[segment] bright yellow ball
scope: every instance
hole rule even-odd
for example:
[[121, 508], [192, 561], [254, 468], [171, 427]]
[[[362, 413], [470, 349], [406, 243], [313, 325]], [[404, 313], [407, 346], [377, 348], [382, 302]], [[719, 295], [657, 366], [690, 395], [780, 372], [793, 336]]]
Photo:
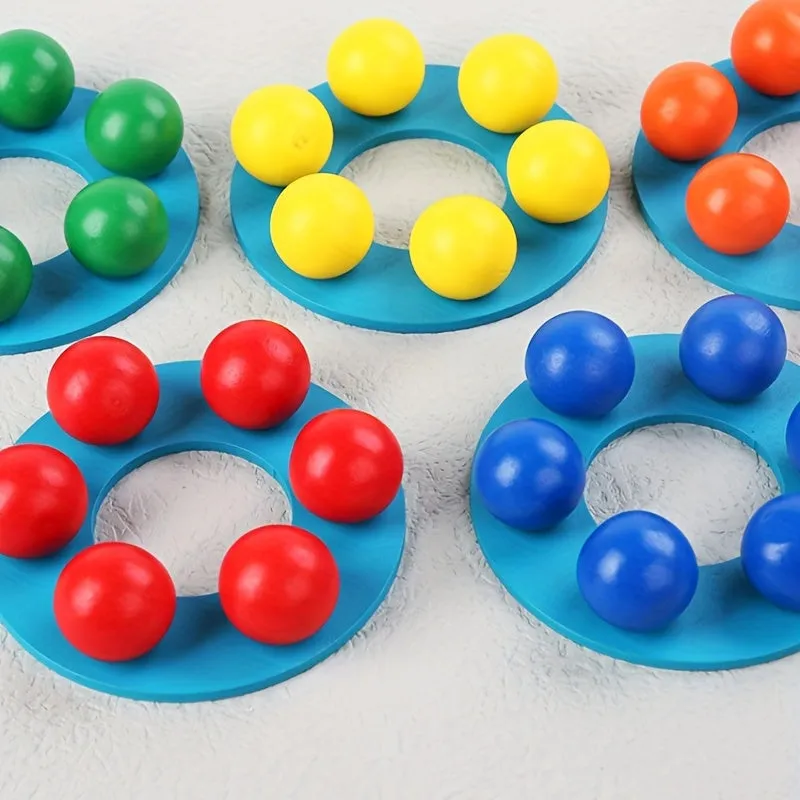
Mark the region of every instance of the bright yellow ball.
[[367, 19], [354, 24], [339, 35], [329, 51], [327, 62], [327, 79], [332, 92], [343, 105], [361, 115], [376, 117], [392, 114], [406, 107], [418, 94], [425, 76], [425, 62], [422, 47], [411, 31], [397, 22], [386, 19]]
[[416, 274], [429, 289], [440, 295], [453, 300], [469, 300], [479, 298], [495, 290], [509, 275], [516, 259], [517, 241], [514, 227], [504, 212], [488, 200], [475, 196], [462, 195], [442, 199], [429, 206], [418, 218], [411, 232], [409, 243], [409, 255]]
[[519, 136], [510, 149], [507, 161], [507, 179], [512, 196], [523, 211], [534, 218], [547, 223], [568, 223], [586, 216], [599, 206], [608, 191], [611, 173], [609, 159], [603, 143], [595, 133], [577, 122], [565, 120], [553, 120], [536, 124]]
[[550, 110], [555, 103], [558, 91], [558, 73], [555, 63], [546, 49], [530, 37], [516, 34], [501, 34], [482, 41], [469, 52], [459, 69], [458, 88], [460, 100], [467, 114], [478, 124], [492, 131], [507, 134], [520, 132], [541, 120]]
[[249, 174], [262, 182], [276, 186], [285, 186], [298, 178], [320, 171], [330, 155], [333, 144], [333, 126], [329, 115], [321, 101], [305, 89], [288, 85], [273, 85], [256, 90], [241, 103], [234, 115], [231, 126], [231, 142], [236, 159]]
[[368, 198], [358, 186], [340, 175], [328, 173], [316, 173], [299, 179], [286, 187], [275, 202], [270, 219], [270, 232], [273, 245], [279, 257], [294, 272], [311, 279], [331, 279], [349, 272], [365, 257], [372, 243], [374, 234], [374, 217]]

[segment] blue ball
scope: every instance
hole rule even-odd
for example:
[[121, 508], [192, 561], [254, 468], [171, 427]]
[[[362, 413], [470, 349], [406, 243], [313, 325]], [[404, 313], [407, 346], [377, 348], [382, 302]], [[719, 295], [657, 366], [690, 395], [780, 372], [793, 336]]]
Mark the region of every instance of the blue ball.
[[684, 327], [680, 340], [680, 361], [686, 377], [702, 392], [713, 399], [722, 402], [743, 402], [753, 399], [767, 389], [779, 376], [787, 357], [787, 341], [784, 328], [776, 314], [766, 305], [755, 299], [738, 295], [728, 295], [711, 300], [695, 311]]
[[577, 578], [580, 591], [587, 603], [600, 618], [619, 628], [640, 632], [661, 630], [674, 621], [688, 606], [696, 591], [699, 575], [697, 560], [691, 544], [677, 527], [659, 515], [645, 511], [628, 511], [613, 516], [597, 527], [585, 542], [578, 557]]
[[541, 326], [530, 340], [525, 357], [525, 371], [528, 384], [535, 397], [550, 410], [567, 417], [596, 419], [609, 413], [626, 397], [633, 383], [635, 371], [635, 359], [633, 349], [624, 331], [613, 321], [597, 313], [586, 311], [571, 311], [555, 316]]
[[776, 606], [792, 611], [800, 611], [800, 494], [794, 493], [779, 496], [767, 502], [757, 510], [748, 523], [741, 542], [741, 561], [746, 576], [755, 589]]
[[788, 456], [796, 470], [800, 470], [800, 403], [794, 409], [788, 421], [785, 436], [785, 440]]
[[524, 419], [506, 423], [491, 433], [480, 446], [476, 455], [474, 469], [477, 489], [489, 512], [506, 525], [526, 531], [546, 530], [557, 525], [575, 509], [581, 499], [585, 485], [585, 468], [582, 455], [575, 441], [563, 430], [555, 424], [540, 419]]

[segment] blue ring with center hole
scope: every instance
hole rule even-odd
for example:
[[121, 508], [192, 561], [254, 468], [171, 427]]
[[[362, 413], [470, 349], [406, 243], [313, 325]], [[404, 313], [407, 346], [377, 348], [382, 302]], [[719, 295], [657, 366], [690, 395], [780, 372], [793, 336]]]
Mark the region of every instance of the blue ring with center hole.
[[[432, 333], [469, 328], [509, 317], [540, 302], [563, 286], [587, 261], [600, 239], [607, 215], [608, 199], [584, 219], [564, 225], [548, 225], [525, 215], [508, 192], [503, 209], [513, 223], [518, 239], [518, 256], [510, 276], [490, 295], [471, 301], [453, 301], [434, 294], [415, 276], [407, 250], [373, 243], [364, 260], [353, 271], [333, 280], [313, 280], [298, 275], [283, 264], [272, 245], [269, 229], [270, 213], [282, 189], [259, 182], [237, 164], [232, 175], [231, 210], [234, 229], [245, 255], [261, 276], [281, 293], [310, 310], [334, 320], [369, 329], [403, 333]], [[422, 138], [441, 140], [465, 146], [485, 158], [505, 180], [507, 156], [516, 136], [492, 133], [473, 122], [461, 106], [457, 89], [458, 67], [428, 64], [422, 89], [408, 108], [385, 118], [367, 118], [350, 111], [336, 100], [326, 82], [310, 90], [328, 109], [334, 128], [334, 148], [322, 171], [337, 173], [363, 152], [393, 141]], [[555, 105], [545, 119], [572, 119], [563, 109]]]
[[[109, 279], [100, 277], [81, 266], [68, 250], [36, 266], [31, 292], [18, 314], [0, 325], [0, 355], [24, 353], [63, 345], [106, 329], [142, 307], [165, 287], [178, 271], [189, 255], [197, 233], [200, 209], [198, 181], [188, 156], [182, 148], [175, 159], [162, 174], [144, 182], [160, 197], [168, 216], [170, 229], [168, 244], [160, 257], [150, 268], [135, 276], [123, 279]], [[85, 115], [98, 92], [84, 88], [76, 88], [68, 107], [53, 126], [40, 131], [20, 131], [0, 126], [0, 158], [29, 157], [49, 160], [72, 169], [90, 183], [114, 176], [94, 160], [86, 145], [84, 133]]]
[[[689, 608], [668, 628], [658, 633], [635, 633], [615, 628], [594, 614], [580, 594], [576, 576], [578, 553], [596, 525], [584, 501], [563, 523], [547, 533], [532, 534], [512, 529], [492, 517], [479, 496], [473, 471], [471, 487], [471, 514], [477, 538], [488, 563], [507, 591], [527, 610], [556, 631], [579, 644], [609, 656], [652, 667], [685, 670], [714, 670], [744, 667], [784, 657], [800, 650], [800, 616], [772, 605], [752, 588], [745, 576], [738, 557], [725, 562], [700, 567], [699, 585]], [[637, 428], [666, 423], [691, 423], [716, 429], [739, 439], [765, 459], [777, 477], [782, 492], [800, 492], [800, 474], [791, 465], [785, 447], [785, 425], [800, 396], [800, 367], [788, 361], [776, 382], [762, 395], [748, 404], [728, 405], [718, 404], [695, 389], [682, 372], [678, 355], [679, 335], [666, 334], [631, 337], [638, 367], [631, 392], [613, 412], [598, 421], [573, 420], [554, 414], [536, 400], [525, 383], [514, 390], [498, 408], [482, 433], [481, 442], [496, 428], [515, 419], [537, 417], [558, 424], [575, 439], [588, 465], [610, 442]]]
[[768, 97], [755, 92], [738, 77], [729, 59], [712, 65], [730, 80], [738, 97], [739, 111], [736, 126], [724, 146], [704, 160], [690, 163], [675, 162], [658, 153], [640, 133], [635, 145], [632, 168], [634, 186], [644, 218], [659, 241], [673, 256], [698, 275], [731, 292], [753, 297], [766, 303], [789, 309], [800, 309], [800, 273], [797, 255], [800, 250], [800, 227], [788, 222], [777, 237], [767, 246], [752, 254], [740, 256], [729, 256], [718, 253], [705, 246], [693, 232], [686, 217], [685, 198], [690, 181], [705, 163], [723, 154], [737, 152], [750, 140], [760, 133], [775, 126], [800, 120], [800, 94], [785, 98]]
[[[366, 523], [350, 526], [328, 523], [305, 510], [294, 498], [288, 480], [288, 461], [296, 435], [309, 420], [321, 413], [346, 404], [314, 384], [301, 408], [285, 424], [268, 431], [246, 431], [229, 425], [213, 413], [202, 398], [199, 382], [199, 362], [176, 362], [157, 366], [162, 394], [155, 417], [142, 434], [121, 446], [99, 447], [82, 444], [63, 432], [48, 413], [22, 434], [18, 443], [39, 443], [60, 449], [77, 463], [89, 486], [90, 514], [75, 540], [55, 555], [43, 559], [23, 560], [0, 556], [0, 618], [19, 644], [60, 675], [98, 691], [138, 700], [188, 702], [220, 699], [263, 689], [305, 671], [341, 647], [365, 625], [385, 597], [397, 574], [405, 539], [405, 509], [402, 489], [386, 511]], [[121, 478], [149, 461], [170, 454], [191, 450], [218, 451], [241, 457], [262, 468], [278, 480], [292, 505], [293, 523], [320, 537], [330, 548], [340, 570], [341, 590], [333, 615], [316, 635], [295, 645], [280, 647], [263, 645], [243, 636], [228, 622], [216, 594], [178, 598], [176, 616], [167, 634], [155, 649], [138, 660], [117, 664], [96, 661], [75, 650], [60, 633], [53, 612], [53, 589], [64, 565], [78, 552], [92, 544], [96, 517], [105, 497]]]

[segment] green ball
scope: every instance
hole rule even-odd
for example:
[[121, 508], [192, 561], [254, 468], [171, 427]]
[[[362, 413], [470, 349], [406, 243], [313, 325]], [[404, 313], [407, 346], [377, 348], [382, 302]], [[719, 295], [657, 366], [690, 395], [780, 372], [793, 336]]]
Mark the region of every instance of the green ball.
[[160, 173], [173, 161], [181, 146], [184, 129], [183, 117], [179, 106], [173, 96], [156, 84], [142, 79], [129, 79], [117, 82], [98, 95], [87, 112], [85, 123], [85, 137], [88, 148], [95, 159], [111, 172], [139, 179], [150, 178]]
[[75, 196], [67, 209], [64, 226], [66, 242], [70, 251], [79, 263], [92, 272], [104, 278], [125, 278], [139, 274], [153, 265], [166, 248], [169, 236], [169, 222], [165, 208], [156, 193], [143, 183], [130, 178], [110, 177], [88, 185]]
[[49, 126], [63, 113], [70, 101], [75, 87], [74, 67], [66, 51], [52, 38], [42, 33], [30, 30], [13, 30], [0, 35], [0, 124], [23, 130], [37, 130]]
[[33, 280], [33, 266], [31, 258], [26, 248], [18, 238], [5, 228], [0, 227], [0, 322], [4, 322], [10, 319], [18, 313], [30, 293]]

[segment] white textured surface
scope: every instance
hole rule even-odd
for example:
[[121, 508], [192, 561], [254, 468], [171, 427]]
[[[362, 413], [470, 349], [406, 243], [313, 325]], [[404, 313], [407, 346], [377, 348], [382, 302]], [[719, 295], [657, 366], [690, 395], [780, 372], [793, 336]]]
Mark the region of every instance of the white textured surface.
[[[476, 438], [495, 405], [521, 378], [521, 354], [531, 332], [553, 313], [582, 306], [608, 313], [630, 332], [677, 331], [694, 308], [719, 292], [672, 261], [655, 243], [634, 211], [627, 170], [641, 93], [655, 72], [678, 59], [716, 60], [726, 54], [728, 34], [745, 0], [642, 2], [635, 0], [563, 0], [547, 4], [511, 0], [308, 0], [304, 3], [257, 3], [252, 0], [129, 0], [116, 11], [100, 0], [30, 0], [1, 4], [0, 29], [25, 25], [45, 29], [69, 47], [82, 83], [99, 87], [126, 75], [159, 80], [178, 96], [188, 120], [187, 144], [202, 181], [205, 212], [195, 252], [171, 287], [112, 333], [130, 337], [157, 361], [196, 357], [221, 326], [244, 317], [265, 316], [291, 325], [311, 351], [316, 381], [389, 422], [406, 448], [410, 532], [401, 575], [383, 609], [353, 642], [318, 668], [273, 690], [225, 702], [181, 707], [131, 703], [95, 694], [53, 676], [6, 637], [0, 642], [0, 796], [5, 800], [102, 798], [176, 800], [562, 800], [783, 800], [798, 797], [799, 658], [735, 673], [674, 674], [638, 668], [579, 649], [529, 618], [503, 592], [478, 554], [466, 509], [467, 472]], [[247, 91], [274, 80], [311, 85], [323, 80], [326, 49], [338, 29], [360, 17], [395, 14], [419, 33], [430, 62], [457, 62], [484, 35], [505, 30], [529, 32], [551, 47], [563, 74], [560, 102], [606, 140], [615, 168], [609, 228], [595, 257], [567, 287], [536, 309], [484, 329], [431, 337], [376, 335], [316, 318], [272, 292], [242, 260], [232, 240], [226, 205], [231, 162], [226, 122]], [[743, 524], [754, 505], [776, 491], [773, 477], [749, 450], [701, 429], [664, 427], [636, 433], [606, 450], [592, 468], [588, 499], [598, 518], [637, 504], [657, 508], [685, 526], [704, 562], [735, 554]], [[263, 474], [230, 458], [186, 455], [150, 464], [125, 480], [106, 502], [98, 534], [141, 542], [167, 561], [184, 593], [211, 587], [222, 551], [238, 532], [285, 515], [286, 503]], [[440, 195], [463, 190], [501, 199], [496, 177], [456, 148], [405, 142], [363, 157], [351, 170], [376, 205], [383, 240], [403, 241], [415, 212]], [[47, 165], [7, 162], [0, 165], [0, 223], [17, 230], [39, 259], [59, 250], [61, 213], [81, 181]], [[0, 359], [0, 444], [8, 444], [45, 409], [44, 380], [56, 351]], [[792, 128], [761, 137], [752, 149], [774, 157], [794, 186], [800, 176], [800, 160]], [[781, 312], [796, 357], [800, 334], [798, 316]]]

